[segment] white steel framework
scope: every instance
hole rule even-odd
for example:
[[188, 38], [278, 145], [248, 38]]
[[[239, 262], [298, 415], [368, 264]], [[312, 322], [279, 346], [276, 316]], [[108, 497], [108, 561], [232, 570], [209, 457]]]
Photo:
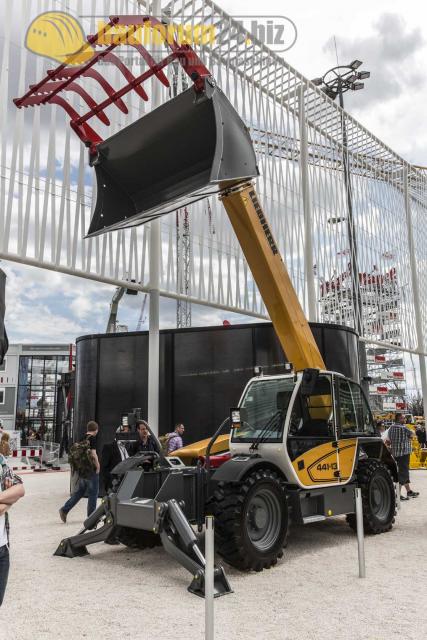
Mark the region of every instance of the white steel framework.
[[[164, 19], [171, 24], [212, 25], [216, 38], [192, 44], [251, 130], [260, 170], [258, 189], [301, 302], [311, 320], [321, 320], [320, 287], [347, 270], [350, 251], [346, 224], [332, 223], [332, 219], [346, 219], [348, 206], [344, 178], [345, 157], [350, 169], [359, 269], [362, 273], [397, 271], [400, 301], [400, 350], [425, 355], [426, 351], [427, 293], [427, 181], [425, 172], [410, 165], [277, 55], [209, 0], [161, 2]], [[84, 240], [91, 214], [93, 183], [85, 152], [58, 108], [15, 110], [11, 100], [55, 64], [28, 51], [24, 46], [23, 15], [29, 21], [45, 10], [69, 11], [80, 19], [86, 33], [94, 33], [105, 13], [130, 14], [143, 11], [144, 2], [117, 0], [111, 2], [72, 0], [18, 0], [1, 4], [3, 35], [1, 43], [0, 102], [0, 258], [51, 269], [117, 285], [132, 279], [128, 286], [147, 292], [154, 290], [165, 296], [264, 318], [266, 311], [234, 235], [217, 199], [206, 200], [190, 207], [191, 231], [187, 253], [188, 282], [183, 290], [177, 253], [175, 216], [166, 217], [158, 224]], [[393, 340], [374, 332], [365, 307], [379, 304], [387, 294], [380, 281], [361, 290], [360, 320], [365, 341], [393, 347]], [[158, 88], [147, 104], [130, 95], [129, 117], [110, 107], [111, 129], [104, 131], [106, 137], [170, 96]], [[184, 90], [185, 81], [178, 69], [170, 67], [171, 94]], [[347, 309], [336, 320], [358, 327], [357, 319]], [[136, 75], [138, 57], [125, 49], [122, 54]], [[117, 70], [105, 66], [105, 74], [115, 86], [121, 85]], [[337, 290], [330, 293], [330, 303], [336, 309], [342, 308]], [[424, 356], [421, 358], [421, 378], [427, 396]], [[150, 258], [150, 248], [158, 246], [159, 263]], [[80, 98], [70, 93], [70, 99], [78, 108]], [[101, 90], [95, 86], [90, 89], [95, 96]]]

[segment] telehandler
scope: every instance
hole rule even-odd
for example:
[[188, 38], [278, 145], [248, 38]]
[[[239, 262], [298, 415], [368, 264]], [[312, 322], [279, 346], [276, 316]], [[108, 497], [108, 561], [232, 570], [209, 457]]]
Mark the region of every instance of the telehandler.
[[[141, 45], [131, 42], [146, 62], [147, 70], [135, 78], [112, 51], [144, 24], [159, 27], [158, 21], [148, 16], [114, 16], [101, 32], [88, 38], [88, 47], [95, 51], [85, 64], [75, 65], [73, 59], [55, 69], [14, 103], [20, 108], [54, 103], [63, 107], [71, 117], [71, 126], [89, 148], [90, 163], [95, 169], [98, 189], [96, 205], [89, 231], [90, 236], [125, 227], [142, 224], [217, 192], [229, 217], [286, 356], [292, 364], [284, 375], [259, 376], [249, 380], [238, 404], [212, 438], [205, 453], [203, 465], [185, 466], [179, 458], [149, 453], [123, 461], [115, 470], [120, 480], [116, 489], [85, 522], [81, 533], [62, 540], [55, 554], [70, 557], [87, 554], [87, 546], [115, 535], [125, 544], [144, 548], [160, 542], [194, 576], [189, 590], [203, 597], [205, 561], [191, 524], [202, 528], [206, 514], [214, 514], [217, 551], [226, 562], [239, 569], [260, 571], [276, 564], [286, 544], [290, 521], [307, 524], [346, 514], [349, 525], [355, 529], [354, 489], [362, 489], [365, 532], [380, 533], [390, 530], [395, 519], [396, 464], [375, 429], [371, 411], [360, 384], [336, 372], [327, 370], [293, 287], [252, 180], [259, 175], [249, 131], [208, 70], [189, 45], [166, 41], [170, 53], [158, 63]], [[104, 141], [87, 122], [95, 117], [106, 123], [105, 109], [111, 105], [126, 109], [122, 99], [132, 89], [147, 100], [142, 84], [151, 77], [169, 86], [163, 68], [179, 61], [194, 85]], [[115, 92], [92, 67], [104, 58], [121, 71], [127, 84]], [[217, 438], [227, 427], [230, 432], [230, 459], [214, 470], [209, 456]], [[99, 83], [108, 95], [102, 103], [95, 103], [77, 81], [86, 76]], [[76, 91], [90, 109], [81, 117], [64, 98], [64, 91]], [[222, 566], [215, 571], [216, 596], [231, 592]], [[105, 35], [120, 27], [122, 36], [105, 45]]]

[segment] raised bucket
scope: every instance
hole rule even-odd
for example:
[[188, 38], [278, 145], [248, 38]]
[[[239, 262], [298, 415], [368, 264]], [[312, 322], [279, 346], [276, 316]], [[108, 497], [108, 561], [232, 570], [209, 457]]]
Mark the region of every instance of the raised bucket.
[[143, 224], [159, 216], [185, 206], [221, 189], [257, 176], [258, 172], [254, 150], [247, 128], [223, 92], [208, 79], [203, 93], [196, 93], [192, 87], [146, 115], [97, 146], [98, 155], [91, 161], [95, 168], [97, 181], [97, 202], [87, 236], [92, 236], [111, 230]]

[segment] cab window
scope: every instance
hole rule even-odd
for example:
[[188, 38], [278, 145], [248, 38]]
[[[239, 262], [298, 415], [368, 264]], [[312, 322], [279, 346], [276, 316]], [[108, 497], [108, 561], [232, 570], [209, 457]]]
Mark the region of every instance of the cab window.
[[341, 434], [346, 435], [361, 433], [373, 434], [375, 432], [371, 413], [365, 398], [359, 385], [351, 381], [345, 380], [338, 380], [339, 404], [339, 414]]
[[289, 427], [289, 434], [296, 436], [325, 437], [334, 437], [334, 422], [333, 399], [331, 380], [329, 376], [320, 375], [312, 392], [309, 396], [302, 396], [299, 392], [293, 407]]
[[259, 438], [264, 442], [281, 442], [284, 424], [290, 400], [294, 391], [295, 383], [293, 377], [288, 378], [264, 379], [254, 381], [249, 387], [241, 403], [240, 410], [242, 422], [239, 428], [232, 429], [232, 441], [241, 442], [251, 442]]

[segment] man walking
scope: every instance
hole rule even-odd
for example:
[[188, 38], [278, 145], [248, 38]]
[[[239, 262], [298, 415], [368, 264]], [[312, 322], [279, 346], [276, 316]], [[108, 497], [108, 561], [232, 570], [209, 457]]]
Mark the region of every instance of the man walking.
[[410, 486], [409, 469], [409, 464], [412, 447], [411, 441], [415, 435], [413, 431], [405, 425], [405, 418], [403, 414], [396, 414], [396, 421], [388, 430], [388, 440], [390, 443], [390, 447], [392, 454], [396, 460], [398, 467], [398, 474], [400, 487], [405, 486], [407, 496], [400, 496], [400, 501], [405, 501], [417, 497], [419, 493], [412, 490]]
[[182, 437], [184, 433], [185, 429], [183, 424], [180, 423], [175, 425], [175, 429], [173, 433], [169, 435], [167, 446], [167, 453], [169, 454], [183, 447], [183, 439]]
[[0, 606], [2, 605], [7, 583], [10, 563], [9, 558], [9, 529], [8, 512], [12, 505], [16, 503], [25, 493], [21, 479], [11, 471], [4, 456], [0, 454]]
[[100, 465], [97, 454], [96, 448], [97, 444], [98, 424], [94, 421], [89, 421], [87, 425], [87, 431], [85, 439], [82, 442], [74, 444], [71, 448], [69, 458], [72, 471], [78, 474], [78, 483], [75, 491], [59, 511], [60, 519], [65, 523], [69, 512], [80, 500], [87, 492], [88, 498], [87, 513], [88, 517], [96, 508], [99, 489], [99, 479]]

